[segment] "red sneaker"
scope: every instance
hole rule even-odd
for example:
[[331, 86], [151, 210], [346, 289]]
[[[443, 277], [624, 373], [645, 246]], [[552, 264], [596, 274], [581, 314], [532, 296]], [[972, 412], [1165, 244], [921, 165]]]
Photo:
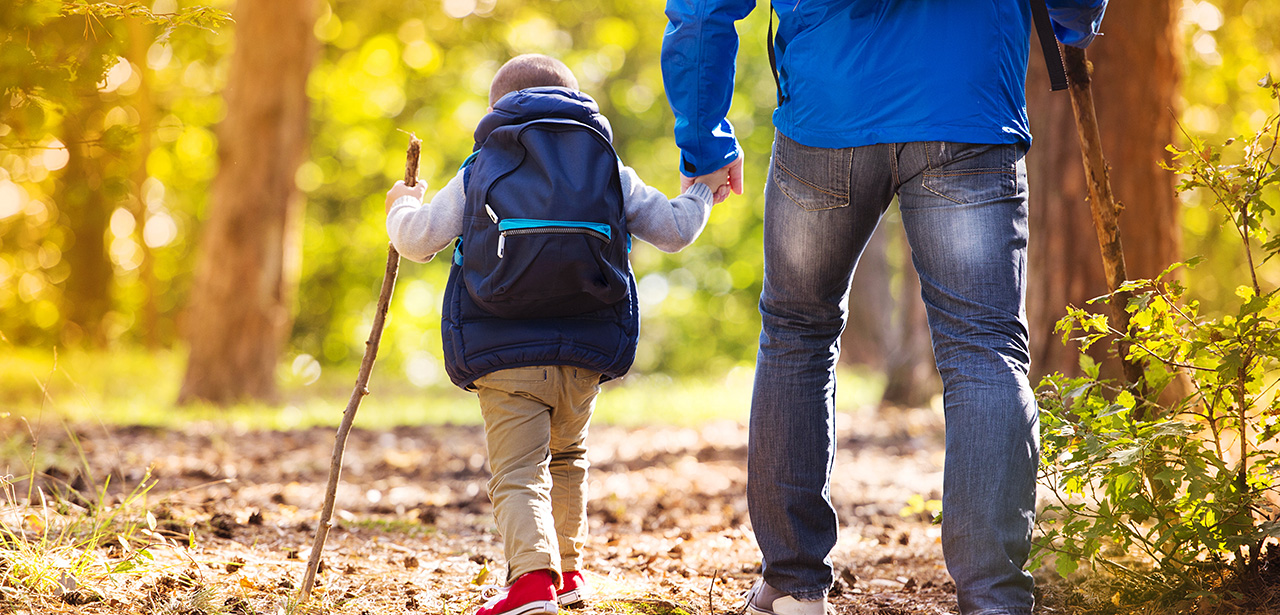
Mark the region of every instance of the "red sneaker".
[[583, 605], [585, 601], [591, 594], [590, 588], [581, 572], [576, 570], [563, 573], [563, 585], [557, 594], [557, 601], [561, 607], [578, 607]]
[[503, 589], [476, 611], [475, 615], [555, 615], [558, 610], [556, 599], [556, 590], [552, 573], [546, 570], [539, 570], [522, 575], [508, 587]]

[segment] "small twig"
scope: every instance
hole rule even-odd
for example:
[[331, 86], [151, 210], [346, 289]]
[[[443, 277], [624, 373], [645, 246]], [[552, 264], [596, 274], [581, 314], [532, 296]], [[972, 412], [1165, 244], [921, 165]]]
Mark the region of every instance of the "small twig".
[[708, 615], [714, 615], [715, 611], [714, 609], [713, 596], [714, 587], [719, 574], [719, 569], [717, 568], [714, 572], [708, 590]]

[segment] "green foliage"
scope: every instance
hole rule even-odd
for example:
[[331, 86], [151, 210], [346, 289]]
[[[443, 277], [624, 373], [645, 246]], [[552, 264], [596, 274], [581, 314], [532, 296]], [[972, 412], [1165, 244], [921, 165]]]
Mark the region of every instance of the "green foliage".
[[[100, 286], [111, 293], [107, 339], [128, 339], [147, 286], [170, 286], [189, 259], [185, 229], [191, 228], [192, 195], [172, 194], [166, 199], [164, 185], [195, 185], [212, 177], [214, 141], [206, 127], [216, 121], [208, 98], [193, 99], [193, 93], [214, 91], [201, 60], [210, 52], [192, 33], [214, 36], [208, 30], [228, 21], [225, 11], [199, 6], [163, 12], [137, 4], [75, 3], [47, 0], [21, 0], [0, 5], [0, 139], [0, 329], [14, 342], [39, 346], [69, 341], [65, 324], [73, 299], [67, 291], [75, 249], [94, 243], [89, 233], [104, 233], [111, 266]], [[139, 280], [144, 241], [147, 248], [164, 250], [147, 280]], [[157, 309], [173, 314], [181, 305], [181, 293], [159, 295]], [[157, 115], [144, 126], [138, 109]], [[153, 145], [145, 159], [142, 143]], [[84, 224], [97, 216], [102, 224]], [[90, 201], [102, 204], [87, 210]]]
[[[1280, 509], [1276, 502], [1275, 474], [1280, 466], [1280, 404], [1275, 393], [1280, 367], [1280, 290], [1263, 288], [1257, 266], [1280, 252], [1280, 237], [1273, 236], [1276, 189], [1280, 182], [1277, 148], [1280, 114], [1271, 114], [1238, 155], [1232, 149], [1234, 139], [1217, 148], [1192, 137], [1188, 149], [1171, 147], [1182, 191], [1203, 190], [1235, 230], [1248, 275], [1236, 289], [1234, 305], [1222, 314], [1208, 315], [1187, 294], [1174, 266], [1155, 279], [1131, 281], [1098, 302], [1128, 297], [1129, 331], [1115, 331], [1105, 317], [1074, 308], [1057, 324], [1064, 337], [1078, 340], [1084, 348], [1099, 342], [1129, 342], [1129, 358], [1144, 365], [1143, 382], [1122, 386], [1102, 377], [1098, 365], [1082, 354], [1082, 378], [1055, 375], [1043, 380], [1038, 390], [1043, 422], [1043, 483], [1055, 497], [1040, 520], [1043, 534], [1035, 545], [1037, 560], [1055, 553], [1058, 571], [1065, 576], [1082, 564], [1100, 565], [1135, 586], [1166, 595], [1206, 595], [1217, 589], [1221, 571], [1231, 569], [1240, 580], [1256, 575], [1267, 538], [1280, 538]], [[1276, 102], [1280, 87], [1267, 78], [1260, 83]]]
[[204, 6], [189, 7], [174, 12], [164, 13], [157, 13], [145, 5], [138, 3], [121, 4], [109, 2], [88, 2], [80, 3], [64, 1], [61, 8], [61, 14], [65, 16], [78, 15], [84, 16], [92, 22], [100, 22], [104, 19], [132, 18], [141, 20], [149, 24], [160, 25], [163, 29], [157, 40], [164, 41], [176, 30], [181, 27], [192, 27], [212, 31], [232, 20], [230, 14], [222, 10]]
[[[1179, 14], [1182, 37], [1182, 103], [1177, 107], [1179, 119], [1187, 131], [1215, 143], [1221, 143], [1234, 135], [1255, 134], [1267, 116], [1268, 92], [1255, 86], [1260, 74], [1280, 74], [1280, 3], [1263, 0], [1187, 0]], [[1238, 241], [1230, 225], [1224, 225], [1207, 191], [1183, 194], [1187, 207], [1181, 209], [1184, 253], [1204, 255], [1207, 260], [1185, 278], [1189, 292], [1214, 312], [1230, 310], [1234, 300], [1232, 286], [1220, 284], [1220, 280], [1239, 279], [1246, 274], [1247, 263], [1238, 257]], [[1273, 261], [1259, 268], [1259, 273], [1273, 280], [1280, 279], [1280, 261]]]
[[0, 23], [3, 27], [0, 42], [0, 101], [6, 110], [5, 127], [0, 133], [6, 145], [40, 143], [57, 121], [45, 115], [62, 113], [83, 103], [83, 98], [95, 96], [123, 49], [121, 18], [130, 18], [161, 27], [158, 40], [164, 42], [176, 30], [184, 26], [211, 30], [231, 20], [225, 11], [203, 6], [192, 7], [169, 13], [156, 13], [139, 3], [119, 4], [106, 2], [80, 3], [55, 0], [20, 0], [0, 7]]
[[[65, 192], [70, 188], [106, 193], [110, 219], [105, 235], [111, 266], [105, 340], [110, 344], [152, 341], [165, 348], [180, 344], [178, 325], [192, 280], [194, 253], [217, 165], [217, 125], [225, 113], [222, 95], [236, 28], [226, 15], [230, 0], [103, 3], [20, 0], [0, 3], [0, 331], [16, 344], [45, 347], [76, 341], [68, 333], [70, 254], [76, 248], [79, 218]], [[311, 155], [294, 177], [306, 200], [294, 331], [288, 358], [309, 354], [327, 368], [359, 360], [373, 314], [386, 243], [381, 196], [402, 172], [406, 130], [426, 140], [420, 174], [434, 189], [444, 185], [471, 148], [471, 131], [484, 110], [488, 81], [501, 62], [520, 52], [544, 52], [563, 58], [611, 120], [621, 157], [652, 185], [672, 193], [678, 186], [672, 117], [665, 102], [658, 59], [665, 20], [662, 0], [611, 0], [599, 2], [460, 0], [424, 4], [390, 0], [324, 0], [314, 31], [322, 47], [308, 84], [312, 106]], [[747, 152], [746, 194], [718, 205], [701, 240], [683, 252], [668, 256], [639, 241], [632, 257], [641, 284], [643, 332], [634, 374], [717, 375], [753, 362], [760, 324], [756, 307], [762, 276], [762, 191], [772, 134], [773, 85], [764, 48], [767, 14], [763, 5], [743, 22], [732, 120]], [[1183, 121], [1194, 133], [1218, 136], [1252, 131], [1260, 121], [1252, 82], [1280, 59], [1280, 4], [1263, 0], [1189, 0], [1180, 15], [1185, 47]], [[440, 382], [439, 301], [447, 271], [445, 258], [424, 266], [404, 264], [378, 367], [428, 390]], [[1216, 311], [1233, 298], [1217, 282], [1243, 273], [1243, 266], [1225, 255], [1236, 242], [1205, 206], [1183, 209], [1187, 247], [1210, 258], [1184, 281], [1196, 297]], [[102, 170], [101, 182], [68, 172], [67, 157], [78, 144]], [[1258, 269], [1266, 279], [1280, 277], [1280, 263], [1273, 261]]]
[[[110, 223], [105, 231], [111, 265], [107, 343], [153, 340], [166, 347], [179, 341], [177, 324], [191, 284], [193, 256], [217, 164], [215, 127], [225, 112], [221, 95], [236, 29], [225, 17], [228, 0], [212, 0], [212, 8], [165, 0], [154, 5], [28, 1], [0, 5], [0, 82], [6, 112], [0, 119], [0, 331], [20, 346], [73, 343], [65, 323], [70, 310], [68, 254], [77, 242], [78, 215], [62, 192], [69, 187], [89, 188], [86, 177], [68, 174], [67, 156], [80, 144], [103, 169]], [[402, 173], [406, 131], [426, 140], [419, 174], [433, 189], [443, 186], [472, 148], [471, 132], [485, 110], [488, 82], [501, 63], [520, 52], [545, 52], [564, 59], [613, 123], [619, 155], [650, 184], [671, 193], [678, 189], [677, 158], [658, 60], [665, 19], [660, 0], [615, 0], [603, 3], [465, 1], [408, 5], [399, 0], [323, 1], [314, 31], [322, 46], [308, 85], [312, 106], [311, 155], [294, 177], [307, 200], [291, 357], [306, 354], [328, 367], [359, 360], [373, 313], [386, 245], [381, 200], [386, 190]], [[764, 10], [743, 22], [738, 95], [729, 114], [748, 153], [748, 194], [717, 206], [702, 240], [679, 255], [667, 255], [638, 242], [632, 258], [642, 287], [644, 333], [634, 373], [720, 374], [753, 361], [759, 324], [755, 305], [761, 282], [762, 186], [771, 138], [772, 86], [764, 53]], [[438, 304], [447, 274], [446, 258], [424, 266], [404, 264], [379, 365], [427, 389], [442, 381]]]

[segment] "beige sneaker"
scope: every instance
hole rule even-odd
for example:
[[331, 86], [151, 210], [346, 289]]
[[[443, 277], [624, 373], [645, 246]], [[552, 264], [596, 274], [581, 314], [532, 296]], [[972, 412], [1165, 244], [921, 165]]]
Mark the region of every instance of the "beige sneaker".
[[744, 615], [827, 615], [830, 611], [825, 594], [820, 600], [808, 601], [801, 601], [781, 592], [759, 579], [747, 594], [747, 599], [744, 611]]

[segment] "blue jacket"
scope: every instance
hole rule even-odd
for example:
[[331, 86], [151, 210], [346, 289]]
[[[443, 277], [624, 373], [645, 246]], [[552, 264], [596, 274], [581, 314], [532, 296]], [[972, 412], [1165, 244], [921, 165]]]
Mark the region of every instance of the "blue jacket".
[[[462, 266], [455, 257], [445, 289], [441, 329], [446, 370], [453, 383], [468, 389], [477, 378], [496, 370], [533, 365], [571, 365], [601, 372], [606, 380], [625, 375], [634, 361], [639, 329], [638, 307], [635, 278], [628, 263], [626, 271], [626, 297], [612, 306], [572, 317], [525, 319], [500, 318], [478, 306], [465, 286]], [[475, 132], [477, 156], [484, 157], [482, 147], [490, 134], [501, 126], [519, 124], [539, 118], [561, 118], [575, 120], [593, 127], [611, 141], [611, 128], [593, 100], [582, 94], [558, 87], [515, 92], [498, 100], [493, 111], [482, 119]], [[589, 183], [617, 193], [600, 196], [600, 202], [614, 203], [621, 213], [622, 198], [616, 158], [598, 166], [613, 175]], [[486, 194], [472, 193], [466, 185], [471, 183], [469, 172], [463, 184], [468, 198], [463, 220], [486, 218], [482, 210]]]
[[[775, 42], [781, 101], [772, 117], [776, 128], [791, 139], [808, 146], [830, 148], [917, 141], [945, 141], [975, 143], [1029, 143], [1031, 138], [1025, 106], [1025, 89], [1031, 25], [1028, 0], [774, 0], [778, 19]], [[731, 102], [738, 38], [734, 23], [752, 12], [757, 0], [667, 0], [668, 23], [663, 43], [662, 66], [667, 96], [676, 117], [675, 137], [682, 154], [681, 171], [688, 177], [712, 172], [737, 158], [739, 150], [730, 124], [725, 118]], [[1084, 48], [1097, 35], [1107, 0], [1047, 0], [1057, 36], [1065, 44]]]

